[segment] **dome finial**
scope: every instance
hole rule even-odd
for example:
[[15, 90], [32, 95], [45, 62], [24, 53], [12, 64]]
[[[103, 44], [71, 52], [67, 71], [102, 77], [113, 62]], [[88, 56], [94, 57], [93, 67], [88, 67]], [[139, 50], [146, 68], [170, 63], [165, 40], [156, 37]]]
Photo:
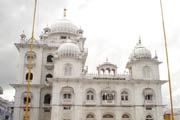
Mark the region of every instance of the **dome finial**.
[[108, 57], [106, 57], [106, 62], [108, 62]]
[[158, 59], [157, 53], [155, 49], [155, 57], [153, 58]]
[[141, 44], [141, 36], [139, 36], [139, 42], [137, 43]]
[[20, 34], [21, 39], [25, 39], [26, 37], [25, 32], [24, 34], [24, 30], [23, 29], [21, 36]]
[[67, 10], [68, 9], [64, 8], [64, 17], [66, 17], [66, 14]]

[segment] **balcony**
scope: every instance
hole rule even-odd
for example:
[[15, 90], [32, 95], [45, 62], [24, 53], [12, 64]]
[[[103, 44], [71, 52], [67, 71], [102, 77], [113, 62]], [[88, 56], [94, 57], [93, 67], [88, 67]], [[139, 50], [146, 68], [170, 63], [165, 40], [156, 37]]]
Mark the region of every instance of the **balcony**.
[[130, 102], [128, 101], [121, 101], [121, 106], [130, 106]]
[[102, 100], [102, 105], [107, 105], [108, 106], [115, 105], [115, 100]]
[[[34, 65], [35, 67], [35, 61], [33, 60], [30, 66], [31, 70]], [[29, 60], [26, 60], [25, 63], [25, 64], [28, 69], [29, 65]]]
[[47, 62], [45, 65], [45, 66], [48, 70], [52, 70], [54, 67], [54, 63], [52, 62]]
[[85, 105], [90, 106], [96, 105], [96, 101], [94, 100], [86, 100], [85, 103]]
[[73, 104], [73, 100], [71, 99], [63, 99], [62, 102], [63, 105], [72, 105]]
[[43, 107], [50, 107], [52, 105], [50, 104], [45, 103], [44, 102]]
[[145, 100], [144, 103], [145, 106], [151, 106], [155, 105], [155, 102], [152, 100]]

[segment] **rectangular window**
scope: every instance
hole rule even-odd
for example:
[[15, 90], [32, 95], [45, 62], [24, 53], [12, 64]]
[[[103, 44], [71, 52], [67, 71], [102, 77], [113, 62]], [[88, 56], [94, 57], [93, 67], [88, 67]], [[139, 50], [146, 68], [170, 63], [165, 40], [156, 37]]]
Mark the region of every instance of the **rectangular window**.
[[51, 110], [46, 108], [45, 107], [44, 112], [50, 112]]
[[145, 100], [152, 100], [152, 95], [146, 95], [145, 98]]
[[121, 100], [124, 101], [124, 96], [121, 96]]
[[70, 110], [71, 108], [71, 106], [64, 106], [63, 109], [66, 110]]
[[66, 39], [68, 37], [66, 36], [61, 36], [61, 39]]
[[87, 100], [89, 100], [89, 95], [87, 95]]
[[125, 100], [128, 101], [128, 96], [125, 96]]
[[94, 100], [94, 96], [92, 94], [91, 96], [91, 100]]
[[146, 110], [152, 110], [152, 107], [146, 107]]

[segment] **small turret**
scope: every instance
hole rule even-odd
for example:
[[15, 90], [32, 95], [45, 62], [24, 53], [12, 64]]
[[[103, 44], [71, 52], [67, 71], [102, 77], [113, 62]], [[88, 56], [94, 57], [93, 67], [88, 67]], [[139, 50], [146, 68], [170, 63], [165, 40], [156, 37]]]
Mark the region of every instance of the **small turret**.
[[24, 32], [24, 29], [21, 35], [20, 33], [20, 38], [21, 42], [25, 42], [26, 38], [26, 36]]
[[106, 60], [107, 61], [97, 67], [98, 74], [104, 74], [115, 75], [117, 72], [117, 66], [109, 62], [107, 58]]
[[48, 25], [43, 29], [45, 34], [49, 33], [51, 30], [48, 26]]

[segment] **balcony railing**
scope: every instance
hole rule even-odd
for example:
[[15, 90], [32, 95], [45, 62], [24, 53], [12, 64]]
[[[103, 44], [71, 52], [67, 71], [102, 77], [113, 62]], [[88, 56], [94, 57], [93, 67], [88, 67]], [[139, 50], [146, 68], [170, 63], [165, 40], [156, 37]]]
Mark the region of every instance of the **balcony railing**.
[[102, 100], [102, 105], [115, 105], [115, 100]]
[[63, 105], [72, 105], [73, 104], [73, 100], [71, 99], [63, 99], [62, 102]]
[[155, 102], [152, 100], [145, 100], [144, 103], [145, 106], [150, 106], [155, 105]]
[[85, 103], [85, 105], [96, 105], [96, 101], [94, 100], [86, 100]]
[[[30, 66], [31, 69], [34, 65], [35, 67], [35, 61], [33, 59], [32, 62]], [[29, 62], [30, 64], [29, 60], [26, 60], [25, 63], [26, 67], [29, 67]]]
[[53, 69], [54, 67], [54, 63], [52, 62], [47, 62], [45, 65], [45, 67], [49, 70]]
[[105, 79], [109, 80], [111, 79], [112, 80], [128, 80], [132, 77], [128, 74], [114, 74], [116, 75], [108, 74], [85, 74], [87, 75], [82, 75], [82, 77], [84, 77], [99, 80], [97, 79], [102, 80], [100, 79], [107, 80]]
[[124, 106], [129, 106], [130, 104], [130, 102], [128, 101], [121, 101], [121, 105]]

